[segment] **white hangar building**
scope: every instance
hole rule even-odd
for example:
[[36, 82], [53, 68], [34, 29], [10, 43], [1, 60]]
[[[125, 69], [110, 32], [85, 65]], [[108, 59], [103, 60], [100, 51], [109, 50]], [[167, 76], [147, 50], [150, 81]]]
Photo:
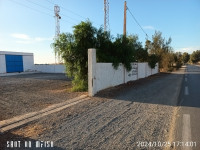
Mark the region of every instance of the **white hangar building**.
[[33, 53], [14, 52], [2, 51], [0, 51], [0, 73], [4, 73], [21, 72], [25, 72], [32, 71], [34, 68], [34, 60]]

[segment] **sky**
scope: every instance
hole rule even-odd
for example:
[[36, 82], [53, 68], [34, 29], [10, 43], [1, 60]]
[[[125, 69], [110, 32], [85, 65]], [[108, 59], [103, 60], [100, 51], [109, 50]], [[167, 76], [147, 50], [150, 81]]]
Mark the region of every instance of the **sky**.
[[[57, 4], [60, 8], [60, 14], [61, 18], [60, 23], [60, 33], [73, 32], [73, 26], [78, 24], [82, 21], [89, 19], [96, 28], [103, 26], [104, 22], [103, 0], [0, 0], [0, 51], [29, 52], [34, 54], [34, 63], [39, 64], [46, 64], [55, 63], [55, 58], [53, 49], [51, 46], [55, 33], [55, 28], [54, 5]], [[142, 28], [140, 28], [128, 11], [127, 12], [127, 34], [137, 34], [140, 40], [144, 45], [146, 38], [145, 32], [147, 33], [150, 41], [155, 31], [160, 31], [165, 39], [172, 38], [172, 42], [171, 45], [175, 51], [186, 52], [191, 53], [195, 50], [200, 50], [200, 0], [127, 0], [127, 6]], [[123, 34], [124, 0], [109, 0], [109, 28], [114, 38], [118, 34]]]

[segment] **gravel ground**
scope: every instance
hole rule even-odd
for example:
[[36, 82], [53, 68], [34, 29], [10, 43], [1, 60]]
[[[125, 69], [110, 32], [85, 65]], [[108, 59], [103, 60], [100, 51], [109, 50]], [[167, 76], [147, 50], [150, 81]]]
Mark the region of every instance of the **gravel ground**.
[[22, 140], [30, 140], [34, 142], [36, 140], [49, 141], [53, 141], [55, 146], [53, 149], [103, 149], [141, 149], [145, 150], [152, 149], [164, 149], [164, 147], [158, 147], [138, 146], [138, 142], [167, 142], [170, 138], [171, 127], [173, 123], [172, 120], [174, 111], [177, 109], [176, 105], [178, 101], [179, 89], [180, 85], [182, 82], [182, 74], [177, 73], [175, 74], [161, 74], [124, 85], [102, 91], [96, 97], [92, 97], [88, 100], [71, 107], [59, 112], [40, 119], [22, 127], [2, 135], [1, 147], [5, 148], [6, 141], [15, 139]]
[[71, 81], [63, 74], [44, 74], [38, 73], [36, 74], [27, 74], [11, 76], [4, 77], [0, 77], [0, 120], [8, 119], [18, 115], [24, 114], [26, 113], [40, 110], [52, 104], [58, 103], [75, 97], [78, 96], [82, 95], [84, 93], [78, 92], [70, 92], [71, 86]]

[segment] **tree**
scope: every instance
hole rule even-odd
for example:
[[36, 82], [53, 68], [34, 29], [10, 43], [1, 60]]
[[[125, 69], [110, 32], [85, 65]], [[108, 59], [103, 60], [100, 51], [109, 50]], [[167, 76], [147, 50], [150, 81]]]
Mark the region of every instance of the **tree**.
[[154, 54], [152, 54], [148, 56], [148, 63], [151, 68], [155, 68], [156, 66], [157, 61], [158, 63], [158, 57]]
[[181, 67], [183, 62], [183, 58], [182, 60], [183, 56], [181, 52], [177, 52], [173, 54], [175, 55], [175, 60], [176, 61], [174, 61], [176, 65], [176, 67], [177, 69]]
[[115, 40], [113, 44], [114, 44], [115, 53], [113, 54], [115, 58], [115, 61], [113, 63], [114, 67], [118, 66], [120, 62], [121, 63], [122, 63], [129, 72], [131, 69], [131, 63], [135, 61], [134, 55], [135, 47], [136, 37], [132, 35], [125, 37], [127, 36], [122, 35], [118, 35], [118, 36]]
[[139, 40], [138, 36], [137, 35], [133, 35], [135, 36], [132, 36], [133, 40], [134, 54], [134, 61], [139, 62], [147, 62], [148, 60], [148, 50], [147, 48], [143, 48], [142, 44]]
[[96, 47], [95, 47], [97, 50], [97, 62], [114, 62], [115, 57], [114, 56], [113, 54], [115, 53], [114, 46], [112, 40], [113, 39], [110, 34], [111, 33], [103, 31], [103, 28], [100, 28], [97, 32]]
[[152, 37], [152, 42], [148, 40], [146, 42], [146, 47], [148, 50], [150, 55], [154, 54], [155, 55], [156, 55], [158, 59], [159, 65], [160, 70], [164, 71], [168, 71], [171, 70], [172, 64], [174, 60], [173, 58], [173, 54], [172, 47], [170, 46], [172, 39], [170, 38], [167, 40], [166, 40], [162, 37], [162, 33], [157, 31], [156, 31], [154, 35]]
[[200, 61], [200, 50], [197, 50], [193, 52], [190, 57], [190, 61], [193, 63], [198, 63], [196, 62]]
[[87, 22], [82, 22], [74, 27], [73, 34], [69, 33], [62, 33], [56, 41], [52, 44], [54, 48], [58, 51], [57, 53], [62, 57], [64, 61], [66, 66], [67, 74], [69, 77], [73, 77], [72, 86], [73, 84], [73, 91], [85, 91], [87, 90], [88, 82], [88, 74], [87, 76], [88, 70], [88, 62], [87, 64], [88, 59], [87, 52], [89, 48], [95, 47], [96, 43], [96, 37], [95, 39], [96, 34], [96, 30], [89, 21], [85, 21]]
[[129, 35], [127, 36], [119, 35], [113, 40], [110, 36], [110, 34], [106, 32], [102, 32], [102, 30], [100, 29], [97, 34], [97, 44], [98, 42], [96, 49], [97, 47], [97, 61], [102, 62], [112, 62], [115, 69], [116, 68], [120, 65], [118, 64], [122, 63], [128, 71], [129, 70], [131, 69], [131, 63], [134, 62], [140, 62], [147, 61], [148, 59], [148, 54], [147, 50], [143, 48], [141, 42], [139, 42], [138, 37], [137, 35]]
[[186, 52], [185, 51], [182, 55], [182, 60], [184, 64], [188, 62], [190, 59], [190, 55]]

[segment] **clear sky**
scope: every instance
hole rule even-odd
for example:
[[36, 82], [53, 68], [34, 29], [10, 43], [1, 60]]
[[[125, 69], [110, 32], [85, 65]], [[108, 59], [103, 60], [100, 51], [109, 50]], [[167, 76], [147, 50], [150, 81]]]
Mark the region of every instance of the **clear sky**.
[[[79, 21], [84, 21], [88, 18], [92, 22], [94, 26], [98, 28], [104, 23], [103, 0], [0, 0], [0, 51], [9, 51], [30, 52], [34, 53], [35, 58], [34, 59], [35, 63], [53, 63], [55, 62], [53, 50], [49, 45], [52, 43], [55, 32], [54, 4], [60, 5], [60, 15], [62, 18], [60, 21], [60, 32], [73, 32], [73, 26], [81, 22]], [[155, 31], [161, 31], [167, 40], [170, 36], [172, 39], [172, 44], [171, 44], [175, 51], [187, 52], [190, 53], [194, 50], [200, 50], [200, 0], [127, 0], [127, 5], [130, 10], [149, 37], [151, 38]], [[123, 16], [124, 0], [109, 0], [109, 18], [111, 34], [115, 37], [118, 34], [123, 34]], [[127, 12], [127, 30], [128, 34], [136, 34], [139, 36], [139, 40], [144, 44], [145, 40], [145, 35], [143, 32], [133, 19], [129, 12]]]

